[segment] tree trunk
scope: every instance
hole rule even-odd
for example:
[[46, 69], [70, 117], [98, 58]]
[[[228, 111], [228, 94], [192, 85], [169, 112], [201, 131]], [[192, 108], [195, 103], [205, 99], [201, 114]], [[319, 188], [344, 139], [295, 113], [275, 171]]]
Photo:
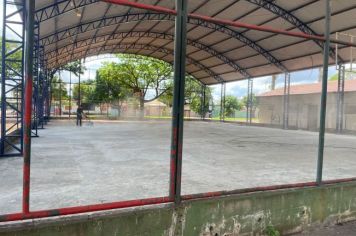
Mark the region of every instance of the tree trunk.
[[140, 119], [144, 119], [144, 96], [141, 95], [139, 99], [140, 99], [140, 112], [139, 117]]

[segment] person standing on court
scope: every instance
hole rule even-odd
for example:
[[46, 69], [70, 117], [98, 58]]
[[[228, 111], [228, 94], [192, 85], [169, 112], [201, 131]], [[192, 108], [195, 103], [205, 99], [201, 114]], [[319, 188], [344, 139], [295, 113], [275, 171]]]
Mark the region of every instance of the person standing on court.
[[79, 104], [77, 110], [77, 123], [76, 121], [77, 126], [82, 126], [83, 110], [82, 106]]

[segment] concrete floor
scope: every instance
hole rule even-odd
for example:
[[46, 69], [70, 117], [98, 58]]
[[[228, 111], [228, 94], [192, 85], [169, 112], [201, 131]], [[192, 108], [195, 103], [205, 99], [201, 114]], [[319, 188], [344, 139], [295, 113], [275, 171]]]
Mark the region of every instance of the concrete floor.
[[348, 222], [348, 223], [332, 226], [319, 228], [315, 228], [311, 229], [299, 234], [295, 234], [294, 236], [355, 236], [356, 234], [356, 222]]
[[[32, 153], [31, 186], [31, 210], [36, 210], [141, 198], [164, 196], [168, 194], [170, 139], [170, 121], [120, 122], [97, 122], [92, 126], [86, 124], [82, 127], [76, 127], [74, 121], [52, 121], [44, 130], [40, 130], [40, 138], [33, 138]], [[182, 189], [183, 194], [281, 184], [314, 181], [316, 173], [316, 165], [318, 134], [311, 132], [240, 126], [236, 124], [199, 122], [185, 122], [185, 132]], [[356, 177], [356, 136], [327, 134], [326, 140], [324, 179]], [[21, 211], [22, 176], [22, 158], [6, 158], [0, 160], [0, 214]]]

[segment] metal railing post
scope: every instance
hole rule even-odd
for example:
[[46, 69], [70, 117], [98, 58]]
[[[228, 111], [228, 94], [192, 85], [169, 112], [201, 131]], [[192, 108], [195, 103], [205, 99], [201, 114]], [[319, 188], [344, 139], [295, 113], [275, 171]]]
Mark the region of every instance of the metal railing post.
[[177, 11], [175, 31], [174, 79], [174, 88], [172, 120], [172, 132], [171, 147], [170, 180], [170, 198], [178, 205], [181, 201], [181, 186], [182, 164], [183, 133], [184, 115], [184, 102], [185, 80], [186, 49], [187, 39], [187, 0], [176, 0], [176, 7]]
[[325, 34], [326, 40], [324, 46], [323, 72], [322, 85], [321, 97], [320, 118], [319, 141], [318, 152], [317, 169], [317, 173], [316, 182], [320, 185], [322, 184], [323, 164], [324, 155], [325, 133], [325, 124], [326, 116], [327, 98], [328, 76], [329, 59], [330, 43], [330, 28], [331, 8], [331, 4], [330, 0], [326, 0], [326, 6], [325, 29]]

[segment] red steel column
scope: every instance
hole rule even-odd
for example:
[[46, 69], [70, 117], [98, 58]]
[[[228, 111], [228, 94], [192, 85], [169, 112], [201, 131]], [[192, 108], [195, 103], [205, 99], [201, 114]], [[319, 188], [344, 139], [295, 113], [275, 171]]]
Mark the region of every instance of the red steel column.
[[23, 191], [22, 208], [23, 214], [28, 214], [30, 206], [29, 207], [30, 197], [30, 174], [31, 152], [31, 122], [32, 110], [33, 76], [33, 64], [34, 34], [34, 19], [35, 1], [31, 0], [26, 0], [25, 21], [25, 55], [24, 53], [25, 61], [24, 69], [25, 71], [25, 96], [24, 119], [23, 138], [24, 144], [23, 159], [24, 157], [23, 176]]

